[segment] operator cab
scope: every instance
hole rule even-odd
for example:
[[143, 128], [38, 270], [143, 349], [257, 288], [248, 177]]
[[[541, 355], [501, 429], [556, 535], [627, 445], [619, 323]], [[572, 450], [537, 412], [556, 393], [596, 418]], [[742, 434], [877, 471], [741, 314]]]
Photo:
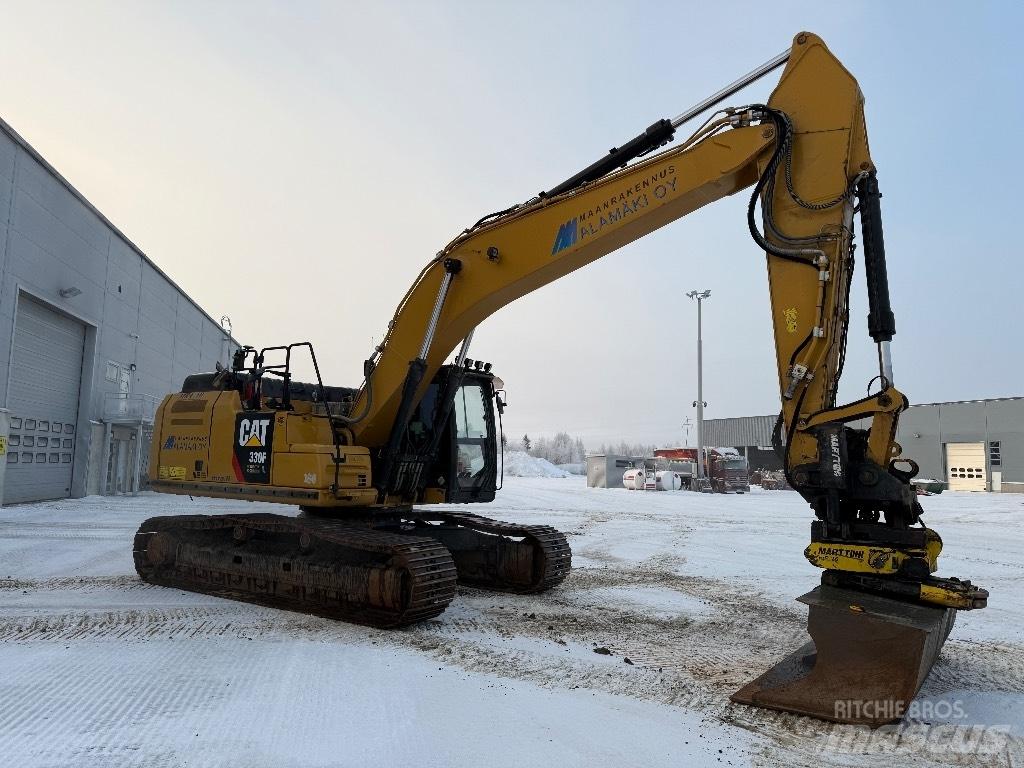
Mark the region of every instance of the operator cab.
[[444, 365], [433, 379], [409, 423], [397, 474], [399, 486], [397, 491], [420, 502], [472, 503], [493, 501], [498, 479], [497, 455], [498, 451], [495, 404], [501, 409], [504, 405], [495, 386], [495, 377], [489, 372]]

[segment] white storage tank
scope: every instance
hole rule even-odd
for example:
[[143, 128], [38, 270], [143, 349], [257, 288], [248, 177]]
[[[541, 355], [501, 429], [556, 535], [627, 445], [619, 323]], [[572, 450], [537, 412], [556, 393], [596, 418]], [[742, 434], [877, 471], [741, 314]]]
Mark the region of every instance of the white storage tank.
[[656, 473], [656, 484], [657, 490], [671, 491], [680, 490], [682, 486], [682, 480], [678, 473], [671, 470], [661, 470]]
[[633, 490], [644, 490], [646, 479], [646, 472], [642, 469], [629, 469], [624, 472], [622, 482], [626, 489]]

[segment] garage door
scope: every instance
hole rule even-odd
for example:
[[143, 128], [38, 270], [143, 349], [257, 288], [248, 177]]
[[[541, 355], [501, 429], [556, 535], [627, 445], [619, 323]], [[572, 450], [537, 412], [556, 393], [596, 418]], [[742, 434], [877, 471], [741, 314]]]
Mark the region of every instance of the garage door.
[[56, 312], [41, 303], [22, 295], [18, 301], [9, 388], [8, 407], [11, 413], [11, 426], [3, 503], [13, 503], [66, 497], [70, 495], [85, 334], [85, 327], [80, 323]]
[[984, 442], [975, 443], [946, 443], [946, 459], [948, 480], [950, 490], [971, 491], [987, 491], [987, 481]]

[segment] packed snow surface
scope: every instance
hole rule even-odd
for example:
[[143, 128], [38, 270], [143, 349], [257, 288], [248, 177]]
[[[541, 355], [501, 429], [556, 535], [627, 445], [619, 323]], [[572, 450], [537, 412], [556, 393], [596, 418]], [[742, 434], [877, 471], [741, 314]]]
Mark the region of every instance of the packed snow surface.
[[504, 474], [513, 477], [567, 478], [570, 473], [565, 470], [559, 468], [549, 461], [545, 459], [532, 456], [523, 451], [505, 450], [503, 457], [504, 463]]
[[560, 587], [539, 596], [516, 596], [463, 588], [443, 616], [402, 631], [377, 630], [140, 583], [132, 568], [131, 541], [139, 522], [151, 515], [265, 510], [294, 515], [291, 507], [154, 495], [81, 499], [0, 509], [0, 764], [15, 766], [267, 766], [488, 766], [856, 766], [1024, 766], [1024, 496], [953, 493], [923, 499], [929, 522], [947, 542], [941, 572], [971, 578], [993, 592], [989, 609], [962, 614], [924, 688], [913, 721], [875, 732], [729, 704], [728, 695], [804, 640], [805, 609], [792, 599], [814, 586], [818, 573], [802, 559], [811, 515], [796, 493], [781, 491], [729, 496], [588, 489], [583, 478], [512, 477], [494, 504], [472, 510], [512, 521], [553, 524], [567, 533], [574, 550], [574, 570]]

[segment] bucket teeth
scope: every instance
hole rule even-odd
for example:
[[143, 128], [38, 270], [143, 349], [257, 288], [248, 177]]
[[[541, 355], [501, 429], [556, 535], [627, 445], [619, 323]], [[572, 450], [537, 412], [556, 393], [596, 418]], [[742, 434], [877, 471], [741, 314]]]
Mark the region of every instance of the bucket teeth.
[[811, 716], [837, 722], [877, 727], [901, 719], [930, 671], [954, 623], [955, 610], [929, 606], [823, 585], [797, 599], [809, 606], [808, 631], [812, 640], [731, 696], [733, 702]]

